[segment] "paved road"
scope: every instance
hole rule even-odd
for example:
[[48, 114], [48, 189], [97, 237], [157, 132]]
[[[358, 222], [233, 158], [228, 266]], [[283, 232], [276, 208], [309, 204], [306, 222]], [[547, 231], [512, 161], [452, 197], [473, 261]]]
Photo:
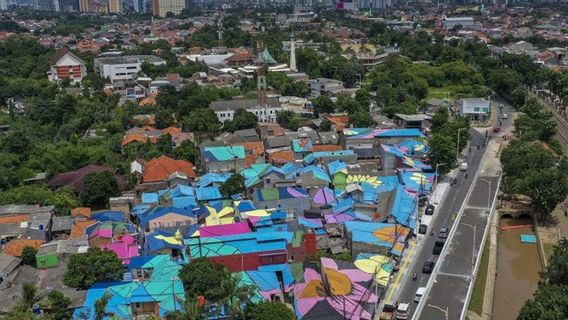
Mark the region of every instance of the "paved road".
[[[453, 214], [459, 211], [472, 183], [473, 177], [473, 173], [478, 170], [484, 149], [477, 150], [474, 146], [472, 152], [465, 157], [465, 160], [468, 164], [469, 169], [468, 178], [465, 178], [465, 173], [460, 171], [457, 176], [457, 184], [450, 188], [444, 200], [437, 210], [431, 224], [431, 228], [438, 232], [441, 226], [445, 226], [451, 228], [455, 218]], [[410, 272], [416, 271], [419, 275], [418, 280], [412, 282], [412, 277], [409, 277], [399, 293], [398, 302], [409, 302], [413, 300], [416, 291], [420, 286], [425, 288], [430, 276], [422, 273], [422, 268], [424, 261], [433, 261], [437, 262], [438, 256], [431, 253], [434, 246], [434, 242], [438, 240], [437, 236], [426, 235], [422, 241], [420, 251], [416, 253]], [[485, 137], [476, 130], [471, 130], [472, 136], [471, 142], [472, 146], [482, 145]], [[416, 308], [411, 308], [412, 313]]]
[[[458, 319], [466, 294], [472, 267], [472, 248], [473, 230], [462, 224], [477, 225], [476, 248], [479, 248], [479, 243], [483, 234], [487, 217], [486, 212], [488, 193], [491, 198], [495, 193], [496, 181], [492, 181], [492, 187], [489, 191], [488, 183], [478, 180], [472, 192], [467, 206], [472, 206], [464, 211], [460, 224], [449, 246], [447, 255], [440, 267], [440, 272], [450, 274], [446, 276], [438, 275], [438, 280], [433, 286], [427, 298], [427, 303], [442, 307], [450, 304], [437, 301], [446, 299], [451, 302], [451, 309], [456, 309], [457, 315], [449, 310], [452, 315], [447, 319]], [[454, 219], [462, 207], [473, 181], [475, 173], [479, 169], [484, 149], [477, 150], [476, 146], [484, 144], [484, 135], [475, 130], [471, 130], [472, 138], [470, 142], [472, 146], [472, 152], [466, 154], [464, 161], [468, 163], [469, 171], [468, 178], [465, 177], [463, 172], [459, 172], [457, 178], [457, 184], [450, 188], [444, 200], [439, 206], [432, 222], [432, 226], [436, 232], [442, 227], [454, 228]], [[419, 278], [414, 282], [410, 276], [402, 286], [397, 301], [402, 302], [411, 302], [418, 288], [427, 286], [430, 275], [422, 273], [422, 266], [424, 262], [429, 260], [438, 263], [439, 256], [431, 254], [437, 236], [428, 236], [421, 240], [424, 242], [416, 254], [411, 266], [410, 272], [417, 271]], [[500, 126], [502, 130], [498, 133], [488, 132], [491, 137], [501, 137], [513, 123], [511, 107], [505, 104], [502, 112], [509, 115], [507, 119], [503, 119]], [[436, 309], [425, 306], [419, 319], [445, 319], [445, 314]], [[411, 309], [412, 316], [416, 308], [417, 304], [414, 303]], [[498, 100], [494, 104], [499, 105], [502, 101]], [[467, 278], [461, 276], [467, 274]], [[497, 109], [498, 114], [502, 113]]]

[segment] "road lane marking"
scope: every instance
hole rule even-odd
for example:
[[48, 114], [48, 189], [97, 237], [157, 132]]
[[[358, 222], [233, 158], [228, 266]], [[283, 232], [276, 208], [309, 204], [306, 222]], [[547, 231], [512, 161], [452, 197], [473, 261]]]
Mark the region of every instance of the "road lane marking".
[[399, 271], [394, 283], [392, 284], [391, 291], [386, 299], [387, 303], [390, 302], [395, 290], [394, 291], [395, 287], [398, 287], [399, 281], [402, 274], [405, 269], [406, 269], [407, 265], [411, 259], [410, 258], [412, 257], [412, 253], [414, 252], [416, 245], [413, 241], [410, 245], [411, 247], [410, 251], [402, 267]]

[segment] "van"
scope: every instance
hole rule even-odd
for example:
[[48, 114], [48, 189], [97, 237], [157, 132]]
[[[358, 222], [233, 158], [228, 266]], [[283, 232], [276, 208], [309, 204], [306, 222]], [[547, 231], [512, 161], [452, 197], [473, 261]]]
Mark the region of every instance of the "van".
[[408, 319], [409, 315], [410, 307], [410, 303], [400, 303], [396, 311], [395, 316], [397, 320], [404, 320]]
[[414, 302], [419, 303], [424, 295], [426, 291], [426, 288], [424, 287], [419, 287], [416, 292], [414, 299]]

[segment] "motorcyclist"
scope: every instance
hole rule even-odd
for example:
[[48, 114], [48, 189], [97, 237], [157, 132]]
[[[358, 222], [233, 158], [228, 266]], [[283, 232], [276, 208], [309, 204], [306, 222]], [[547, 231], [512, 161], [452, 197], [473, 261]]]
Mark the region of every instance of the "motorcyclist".
[[414, 272], [413, 275], [413, 281], [416, 281], [417, 277], [417, 272]]

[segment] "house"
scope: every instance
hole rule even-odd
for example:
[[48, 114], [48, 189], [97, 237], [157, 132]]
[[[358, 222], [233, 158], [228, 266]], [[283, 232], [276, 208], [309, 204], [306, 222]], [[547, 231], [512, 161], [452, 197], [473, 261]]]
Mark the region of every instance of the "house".
[[193, 181], [197, 176], [194, 166], [191, 162], [183, 160], [176, 160], [164, 155], [153, 159], [142, 165], [142, 179], [143, 183], [150, 183], [166, 181], [172, 182], [176, 179], [179, 179], [187, 181]]
[[252, 195], [253, 202], [257, 208], [264, 208], [266, 209], [275, 208], [279, 210], [296, 213], [298, 214], [310, 208], [311, 203], [309, 194], [306, 189], [295, 187], [277, 187], [275, 188], [260, 188], [255, 190]]
[[479, 121], [483, 121], [487, 120], [490, 116], [491, 110], [490, 101], [482, 98], [465, 98], [461, 100], [460, 111], [459, 109], [460, 116], [466, 117], [472, 120]]
[[344, 90], [345, 88], [342, 81], [326, 78], [317, 78], [306, 81], [310, 89], [311, 96], [317, 96], [328, 93], [335, 94], [340, 92]]
[[361, 253], [369, 253], [386, 255], [391, 254], [401, 256], [404, 249], [404, 242], [407, 237], [411, 233], [409, 228], [395, 224], [359, 221], [345, 221], [345, 227], [347, 232], [348, 244], [354, 257]]
[[399, 127], [406, 128], [416, 128], [422, 130], [430, 126], [431, 116], [424, 114], [409, 115], [403, 114], [395, 114], [393, 118], [396, 123]]
[[232, 67], [239, 67], [253, 64], [256, 58], [256, 57], [248, 52], [238, 52], [223, 60], [225, 61], [227, 66]]
[[204, 147], [202, 150], [202, 161], [206, 172], [239, 172], [245, 168], [246, 162], [245, 150], [243, 146], [221, 146], [217, 147]]
[[13, 256], [7, 255], [2, 255], [4, 254], [0, 255], [0, 283], [2, 283], [6, 277], [10, 274], [15, 270], [17, 269], [21, 262], [21, 259], [18, 258]]
[[75, 55], [64, 48], [57, 51], [53, 57], [49, 60], [50, 70], [48, 73], [48, 79], [52, 82], [58, 82], [67, 79], [75, 83], [81, 82], [87, 73], [86, 63]]
[[20, 239], [14, 239], [6, 244], [2, 252], [3, 255], [7, 255], [17, 257], [21, 257], [24, 247], [31, 247], [37, 249], [46, 241], [42, 240]]
[[2, 205], [0, 208], [0, 239], [24, 238], [25, 239], [46, 241], [50, 239], [51, 233], [51, 219], [55, 211], [55, 206], [46, 206], [42, 207], [31, 205]]
[[143, 229], [147, 233], [151, 233], [158, 230], [163, 231], [176, 231], [180, 228], [184, 228], [196, 224], [198, 220], [197, 216], [193, 211], [193, 207], [185, 208], [164, 207], [158, 206], [157, 207], [151, 208], [141, 213], [137, 216]]
[[357, 162], [357, 156], [353, 150], [340, 150], [338, 151], [324, 151], [314, 152], [306, 156], [303, 161], [306, 165], [318, 163], [316, 164], [326, 164], [333, 161], [340, 160], [344, 162], [349, 164]]
[[184, 239], [184, 243], [188, 248], [188, 255], [190, 259], [203, 258], [207, 258], [213, 262], [223, 264], [232, 272], [241, 271], [259, 270], [261, 266], [277, 265], [284, 264], [288, 262], [302, 262], [314, 256], [316, 252], [316, 238], [314, 233], [307, 233], [300, 231], [293, 232], [285, 231], [280, 232], [252, 232], [222, 236], [200, 238], [195, 237]]
[[[114, 172], [113, 169], [106, 166], [91, 164], [76, 170], [64, 173], [60, 173], [54, 176], [48, 183], [48, 187], [54, 189], [62, 187], [70, 187], [76, 194], [80, 194], [84, 189], [84, 184], [86, 176], [93, 173], [98, 173], [106, 171]], [[119, 187], [123, 186], [125, 182], [124, 176], [117, 176], [115, 175], [117, 183]]]
[[231, 121], [233, 120], [234, 114], [237, 109], [244, 109], [249, 112], [254, 113], [259, 121], [276, 123], [276, 114], [283, 109], [278, 98], [275, 98], [269, 98], [266, 106], [259, 106], [256, 99], [245, 99], [223, 100], [215, 101], [211, 102], [209, 106], [216, 114], [220, 122]]
[[149, 63], [155, 66], [166, 65], [166, 61], [164, 59], [151, 55], [134, 55], [131, 56], [98, 57], [94, 59], [94, 70], [104, 79], [108, 78], [112, 82], [133, 80], [137, 78], [139, 73], [142, 71], [141, 67], [143, 63]]

